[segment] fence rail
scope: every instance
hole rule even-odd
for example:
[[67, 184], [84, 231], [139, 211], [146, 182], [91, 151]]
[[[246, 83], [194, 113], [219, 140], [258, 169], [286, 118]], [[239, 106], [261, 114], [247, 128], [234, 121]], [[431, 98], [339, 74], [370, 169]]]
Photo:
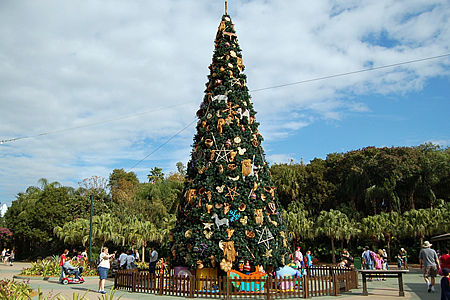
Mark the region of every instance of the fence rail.
[[199, 277], [193, 276], [189, 277], [159, 274], [159, 275], [152, 274], [147, 271], [129, 270], [116, 271], [114, 285], [116, 289], [133, 292], [175, 296], [191, 298], [199, 297], [206, 298], [256, 298], [263, 299], [307, 298], [315, 296], [337, 296], [343, 291], [348, 291], [358, 287], [358, 274], [356, 269], [322, 266], [306, 268], [306, 275], [299, 278], [278, 278], [269, 276], [265, 279], [232, 279], [225, 276], [214, 277]]

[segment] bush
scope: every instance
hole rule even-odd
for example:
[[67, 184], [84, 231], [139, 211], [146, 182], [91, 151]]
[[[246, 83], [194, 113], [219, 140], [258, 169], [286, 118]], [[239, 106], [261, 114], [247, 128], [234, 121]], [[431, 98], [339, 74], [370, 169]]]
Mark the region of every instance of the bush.
[[30, 299], [31, 297], [32, 290], [30, 286], [26, 283], [24, 282], [18, 282], [14, 280], [13, 280], [3, 279], [5, 280], [0, 280], [0, 299]]
[[[59, 262], [54, 259], [43, 259], [45, 260], [40, 260], [31, 263], [31, 267], [29, 268], [23, 269], [20, 275], [24, 275], [29, 276], [29, 275], [42, 276], [46, 276], [51, 277], [49, 276], [59, 277], [61, 272], [60, 269]], [[71, 264], [75, 267], [83, 266], [83, 270], [82, 275], [87, 276], [94, 276], [98, 275], [97, 268], [92, 268], [86, 264], [81, 263], [76, 261], [72, 261]]]

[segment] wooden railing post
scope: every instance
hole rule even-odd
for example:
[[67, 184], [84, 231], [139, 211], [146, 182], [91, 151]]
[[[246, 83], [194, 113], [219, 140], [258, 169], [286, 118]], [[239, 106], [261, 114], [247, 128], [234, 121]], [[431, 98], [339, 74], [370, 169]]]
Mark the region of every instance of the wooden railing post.
[[270, 300], [271, 298], [272, 281], [272, 277], [268, 275], [265, 281], [265, 286], [264, 291], [265, 295], [265, 299]]
[[133, 271], [131, 275], [132, 275], [132, 292], [136, 292], [137, 280], [137, 273]]
[[229, 276], [226, 276], [227, 280], [226, 281], [226, 298], [224, 298], [228, 300], [231, 299], [231, 282]]
[[303, 283], [303, 298], [309, 298], [309, 282], [308, 278], [309, 278], [307, 274], [302, 276], [303, 280], [302, 285]]
[[162, 273], [160, 273], [159, 279], [159, 283], [158, 294], [161, 295], [163, 294], [163, 290], [164, 284], [163, 286], [164, 282], [163, 284], [164, 278], [164, 274]]
[[194, 290], [196, 287], [196, 280], [195, 275], [191, 275], [193, 276], [190, 276], [189, 281], [190, 285], [189, 283], [189, 298], [194, 298]]

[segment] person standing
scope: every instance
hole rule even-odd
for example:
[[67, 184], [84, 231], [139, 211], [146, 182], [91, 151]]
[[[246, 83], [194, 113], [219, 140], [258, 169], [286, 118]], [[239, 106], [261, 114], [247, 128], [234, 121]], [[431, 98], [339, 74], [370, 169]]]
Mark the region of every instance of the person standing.
[[126, 261], [126, 268], [127, 270], [131, 269], [135, 269], [136, 268], [135, 261], [135, 256], [134, 258], [132, 250], [128, 250], [127, 252]]
[[366, 246], [362, 255], [363, 261], [364, 259], [365, 269], [369, 270], [373, 270], [374, 264], [374, 262], [372, 252], [369, 248], [370, 247]]
[[445, 268], [448, 269], [450, 269], [450, 251], [449, 249], [445, 249], [443, 255], [441, 255], [440, 260], [440, 264], [441, 270]]
[[304, 266], [303, 258], [303, 255], [300, 247], [297, 247], [297, 249], [294, 254], [294, 262], [299, 270], [300, 269]]
[[6, 250], [7, 252], [6, 248], [4, 248], [1, 253], [1, 261], [4, 262], [6, 257]]
[[115, 255], [114, 254], [110, 254], [108, 253], [108, 249], [107, 247], [103, 247], [100, 256], [100, 262], [98, 266], [99, 280], [99, 293], [104, 294], [106, 293], [104, 289], [105, 281], [106, 281], [108, 272], [110, 268], [110, 259], [113, 259]]
[[119, 256], [119, 269], [123, 270], [126, 269], [127, 258], [127, 254], [122, 250], [120, 255]]
[[419, 255], [420, 268], [422, 268], [422, 264], [424, 267], [424, 279], [427, 284], [427, 288], [428, 292], [435, 292], [434, 284], [435, 286], [435, 279], [437, 272], [440, 268], [440, 263], [437, 254], [435, 250], [431, 249], [432, 244], [428, 241], [425, 241]]
[[313, 265], [312, 260], [311, 251], [307, 251], [306, 254], [306, 264], [308, 267], [312, 267]]
[[59, 282], [62, 283], [62, 280], [65, 275], [63, 266], [67, 259], [67, 256], [69, 252], [68, 248], [67, 250], [66, 248], [60, 258], [60, 272], [61, 270]]
[[442, 276], [443, 276], [440, 282], [441, 288], [441, 300], [450, 300], [450, 292], [449, 269], [445, 268], [442, 268]]
[[150, 258], [149, 270], [151, 274], [154, 274], [156, 269], [156, 264], [158, 260], [158, 253], [155, 248], [156, 247], [152, 247], [151, 249]]
[[14, 266], [13, 265], [15, 258], [15, 249], [12, 249], [9, 257], [10, 266]]
[[403, 248], [401, 248], [401, 256], [403, 263], [404, 268], [407, 269], [408, 269], [408, 256], [407, 251]]

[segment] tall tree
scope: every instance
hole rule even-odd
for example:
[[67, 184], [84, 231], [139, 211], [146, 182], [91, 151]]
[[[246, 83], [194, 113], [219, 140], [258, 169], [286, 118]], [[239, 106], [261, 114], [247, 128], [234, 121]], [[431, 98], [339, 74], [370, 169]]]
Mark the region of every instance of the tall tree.
[[241, 52], [232, 22], [228, 15], [224, 15], [216, 35], [215, 48], [203, 102], [197, 113], [198, 120], [191, 160], [188, 165], [184, 196], [180, 203], [176, 228], [173, 232], [175, 241], [173, 251], [177, 258], [176, 263], [193, 267], [197, 265], [211, 267], [218, 265], [226, 272], [241, 259], [251, 261], [254, 265], [279, 266], [289, 253], [287, 233], [281, 217], [281, 210], [261, 144], [263, 139], [258, 130], [258, 124], [255, 120], [255, 114], [246, 83], [246, 76], [242, 73], [244, 69]]

